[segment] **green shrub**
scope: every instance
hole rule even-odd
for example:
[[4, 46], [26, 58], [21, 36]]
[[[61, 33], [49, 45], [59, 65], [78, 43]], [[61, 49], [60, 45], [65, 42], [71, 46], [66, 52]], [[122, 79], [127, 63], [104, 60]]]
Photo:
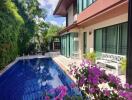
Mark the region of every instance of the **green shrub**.
[[93, 63], [95, 63], [96, 57], [96, 53], [94, 52], [90, 52], [92, 53], [89, 52], [85, 54], [84, 53], [84, 58], [88, 59], [89, 60]]
[[18, 54], [18, 43], [17, 45], [18, 39], [19, 31], [21, 27], [21, 26], [24, 22], [20, 15], [19, 16], [18, 11], [14, 3], [10, 0], [4, 0], [0, 1], [0, 69], [7, 65], [10, 62], [15, 59], [15, 58]]
[[121, 65], [121, 71], [124, 75], [126, 72], [126, 59], [124, 59], [126, 58], [122, 59], [120, 63]]

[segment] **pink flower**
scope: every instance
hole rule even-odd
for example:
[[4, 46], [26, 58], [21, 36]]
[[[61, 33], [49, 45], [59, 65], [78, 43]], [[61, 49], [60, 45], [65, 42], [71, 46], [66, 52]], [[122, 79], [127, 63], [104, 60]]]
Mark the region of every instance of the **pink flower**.
[[110, 91], [106, 89], [104, 90], [103, 91], [104, 95], [109, 97], [110, 95]]
[[[65, 86], [60, 86], [56, 89], [60, 90], [60, 92], [58, 96], [60, 98], [62, 98], [66, 96], [67, 92], [67, 87]], [[56, 100], [57, 100], [57, 99], [56, 98]], [[60, 99], [59, 98], [59, 100], [60, 100]]]
[[45, 96], [45, 100], [50, 100], [50, 97], [49, 96]]
[[70, 87], [73, 88], [77, 87], [76, 86], [76, 84], [75, 83], [71, 83]]
[[131, 90], [132, 89], [132, 85], [130, 85]]
[[90, 88], [89, 91], [90, 94], [92, 94], [96, 91], [95, 90], [94, 88]]
[[127, 89], [131, 88], [129, 87], [131, 86], [127, 83], [123, 85], [125, 86], [124, 87]]

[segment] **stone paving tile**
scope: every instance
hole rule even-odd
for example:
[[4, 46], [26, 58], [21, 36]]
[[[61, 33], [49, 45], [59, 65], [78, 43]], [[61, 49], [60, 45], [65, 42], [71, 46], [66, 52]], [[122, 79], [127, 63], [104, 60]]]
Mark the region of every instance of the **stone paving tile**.
[[[67, 70], [69, 69], [69, 66], [68, 65], [72, 63], [76, 62], [76, 65], [79, 66], [80, 66], [81, 60], [82, 59], [75, 59], [67, 58], [61, 55], [59, 55], [53, 58], [53, 60], [65, 71], [68, 75], [70, 77], [74, 80], [76, 79], [72, 76], [70, 75], [69, 74]], [[126, 81], [125, 75], [119, 75], [118, 77], [120, 78], [122, 83], [124, 84]], [[109, 73], [114, 74], [114, 71], [108, 70], [107, 68], [106, 73]]]

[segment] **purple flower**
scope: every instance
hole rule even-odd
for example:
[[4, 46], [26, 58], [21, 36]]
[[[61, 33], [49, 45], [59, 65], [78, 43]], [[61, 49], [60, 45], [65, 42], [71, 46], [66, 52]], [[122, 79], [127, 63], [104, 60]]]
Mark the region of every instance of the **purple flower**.
[[119, 95], [127, 100], [132, 100], [132, 92], [126, 91], [121, 91], [123, 90], [119, 91]]
[[130, 85], [130, 89], [132, 89], [132, 85]]
[[91, 94], [95, 93], [95, 89], [94, 88], [90, 88], [89, 91], [90, 95]]
[[109, 74], [108, 78], [110, 82], [118, 86], [118, 84], [119, 86], [121, 82], [119, 78], [111, 74]]
[[110, 91], [108, 89], [104, 89], [106, 90], [103, 90], [104, 95], [109, 97], [110, 95]]
[[65, 86], [61, 86], [57, 88], [62, 92], [60, 92], [59, 97], [62, 98], [67, 94], [67, 87]]
[[85, 82], [85, 78], [84, 75], [82, 75], [78, 82], [79, 86], [82, 87], [83, 86]]
[[50, 100], [50, 97], [49, 96], [45, 96], [45, 100]]
[[127, 89], [131, 88], [129, 87], [131, 86], [127, 83], [123, 85], [125, 86], [124, 87]]
[[76, 86], [76, 84], [75, 83], [71, 83], [70, 86], [71, 88], [75, 88]]

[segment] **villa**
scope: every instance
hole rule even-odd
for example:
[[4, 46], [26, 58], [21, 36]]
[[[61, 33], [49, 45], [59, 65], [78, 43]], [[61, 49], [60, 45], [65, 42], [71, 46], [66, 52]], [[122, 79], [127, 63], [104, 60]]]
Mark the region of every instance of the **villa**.
[[92, 51], [96, 51], [96, 53], [107, 53], [121, 55], [126, 55], [127, 49], [127, 27], [128, 17], [128, 0], [59, 0], [58, 4], [54, 12], [54, 16], [55, 15], [66, 17], [66, 27], [62, 30], [59, 33], [61, 37], [61, 54], [67, 57], [74, 58], [79, 58], [81, 59], [86, 52]]
[[[54, 8], [50, 1], [54, 4], [53, 0], [49, 1], [43, 0], [42, 1], [38, 0], [34, 1], [35, 0], [16, 1], [18, 0], [2, 0], [0, 3], [0, 26], [1, 24], [0, 33], [0, 100], [132, 100], [132, 39], [132, 0], [59, 0], [55, 9], [53, 15], [57, 16], [66, 17], [66, 27], [62, 29], [63, 28], [59, 26], [63, 23], [64, 19], [59, 18], [54, 21], [54, 17], [49, 14], [47, 18], [46, 9], [42, 9], [45, 8], [50, 9]], [[50, 21], [45, 20], [46, 18]]]

